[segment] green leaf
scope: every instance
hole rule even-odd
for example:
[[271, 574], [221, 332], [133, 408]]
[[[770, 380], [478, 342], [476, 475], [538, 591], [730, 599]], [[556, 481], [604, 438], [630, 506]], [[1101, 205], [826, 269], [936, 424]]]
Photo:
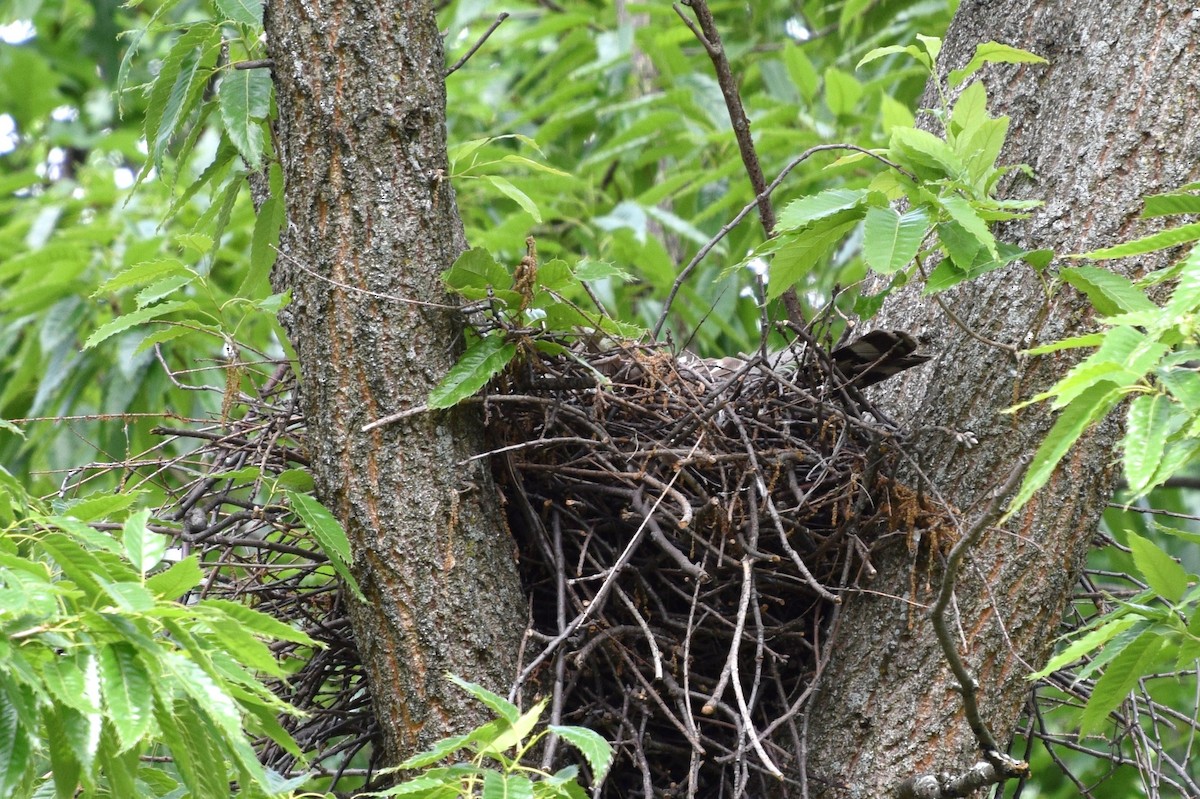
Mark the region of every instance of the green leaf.
[[976, 240], [981, 248], [986, 249], [994, 260], [999, 260], [999, 254], [996, 241], [987, 224], [979, 215], [971, 203], [960, 197], [952, 195], [948, 195], [939, 198], [940, 204], [963, 230]]
[[866, 189], [831, 189], [793, 201], [785, 206], [778, 215], [776, 232], [781, 233], [790, 229], [803, 227], [817, 220], [826, 218], [847, 210], [857, 208], [863, 203], [867, 195]]
[[1138, 617], [1127, 615], [1107, 621], [1077, 640], [1073, 642], [1050, 660], [1043, 669], [1027, 676], [1028, 681], [1037, 681], [1089, 654], [1098, 649], [1120, 633], [1139, 622]]
[[1130, 403], [1127, 415], [1127, 425], [1123, 443], [1124, 452], [1123, 461], [1129, 489], [1135, 498], [1144, 495], [1154, 484], [1154, 477], [1163, 457], [1172, 417], [1172, 403], [1166, 395], [1158, 393], [1140, 395]]
[[517, 706], [483, 687], [475, 683], [467, 681], [453, 674], [447, 674], [447, 679], [466, 691], [493, 711], [497, 716], [506, 720], [511, 724], [516, 724], [520, 717], [520, 711]]
[[577, 279], [581, 281], [591, 281], [611, 278], [623, 282], [631, 282], [635, 277], [628, 271], [609, 262], [590, 259], [581, 260], [575, 267], [574, 272]]
[[272, 84], [269, 71], [260, 69], [248, 70], [229, 70], [220, 83], [218, 101], [221, 117], [227, 134], [252, 170], [257, 170], [261, 164], [264, 142], [262, 121], [269, 113]]
[[864, 86], [851, 75], [834, 67], [828, 67], [824, 73], [825, 85], [825, 103], [832, 113], [837, 116], [846, 116], [854, 113], [863, 94]]
[[126, 555], [133, 566], [143, 576], [160, 562], [166, 550], [169, 540], [167, 536], [150, 531], [147, 526], [150, 510], [144, 509], [126, 519], [123, 529], [123, 541]]
[[889, 151], [892, 159], [910, 167], [916, 171], [925, 171], [932, 170], [936, 173], [935, 177], [948, 177], [959, 180], [965, 173], [965, 166], [960, 158], [945, 141], [930, 133], [921, 129], [896, 127], [891, 132]]
[[262, 204], [257, 214], [251, 240], [250, 267], [237, 294], [242, 297], [256, 298], [269, 294], [270, 286], [270, 274], [278, 254], [277, 248], [281, 232], [286, 220], [286, 209], [282, 197], [273, 195]]
[[1046, 59], [1024, 50], [997, 43], [993, 41], [977, 45], [974, 55], [965, 67], [950, 72], [947, 81], [948, 86], [952, 88], [961, 84], [977, 72], [986, 63], [1048, 63]]
[[491, 184], [503, 194], [513, 200], [526, 212], [532, 217], [535, 223], [541, 224], [543, 220], [537, 205], [529, 196], [504, 177], [493, 175], [485, 175], [481, 179]]
[[1188, 587], [1189, 576], [1182, 566], [1152, 542], [1130, 531], [1126, 531], [1127, 540], [1132, 552], [1134, 564], [1138, 571], [1152, 590], [1170, 603], [1179, 603]]
[[49, 751], [52, 778], [54, 782], [56, 799], [73, 799], [77, 794], [82, 772], [82, 767], [72, 750], [66, 728], [66, 715], [71, 712], [69, 708], [58, 706], [52, 706], [44, 709], [42, 717], [46, 733], [45, 742]]
[[1103, 315], [1112, 316], [1119, 311], [1134, 312], [1158, 310], [1156, 306], [1128, 279], [1110, 270], [1089, 266], [1063, 268], [1060, 273], [1063, 280], [1085, 294], [1094, 307]]
[[[256, 28], [261, 28], [263, 19], [262, 0], [215, 0], [216, 6], [226, 19]], [[262, 70], [243, 70], [247, 71], [264, 71]]]
[[[236, 622], [247, 631], [271, 638], [313, 646], [318, 645], [309, 635], [267, 614], [250, 608], [239, 602], [213, 598], [206, 598], [196, 606], [206, 611], [216, 610]], [[296, 494], [296, 496], [315, 502], [305, 494]], [[317, 506], [323, 510], [323, 506]]]
[[90, 349], [114, 335], [147, 322], [177, 311], [195, 309], [195, 304], [190, 301], [169, 301], [135, 311], [116, 318], [103, 325], [91, 334], [83, 345], [84, 350]]
[[203, 578], [203, 573], [199, 566], [199, 554], [193, 554], [173, 564], [167, 569], [148, 578], [145, 584], [147, 589], [161, 599], [174, 600], [179, 598], [199, 585]]
[[1097, 347], [1104, 342], [1104, 333], [1093, 333], [1048, 343], [1023, 351], [1024, 355], [1040, 355], [1067, 349], [1090, 347]]
[[1066, 256], [1072, 258], [1086, 258], [1094, 260], [1102, 260], [1119, 258], [1148, 253], [1200, 240], [1200, 223], [1192, 223], [1153, 234], [1125, 243], [1084, 253]]
[[329, 559], [333, 567], [360, 600], [366, 600], [350, 570], [351, 552], [347, 536], [340, 522], [322, 505], [315, 499], [309, 495], [293, 491], [285, 491], [292, 509], [303, 521]]
[[853, 208], [814, 222], [801, 230], [781, 236], [769, 243], [776, 250], [770, 264], [768, 276], [768, 299], [775, 299], [813, 269], [842, 238], [857, 226], [864, 213], [861, 208]]
[[574, 745], [584, 756], [587, 761], [597, 783], [602, 781], [612, 764], [614, 755], [612, 746], [599, 734], [587, 728], [572, 726], [548, 725], [548, 730]]
[[498, 772], [489, 770], [484, 773], [482, 791], [482, 799], [531, 799], [534, 795], [534, 785], [528, 778], [518, 774], [502, 774]]
[[1098, 679], [1083, 712], [1080, 725], [1082, 735], [1087, 735], [1097, 730], [1111, 712], [1117, 708], [1144, 675], [1150, 672], [1164, 640], [1157, 630], [1147, 630], [1127, 646], [1110, 661], [1102, 676]]
[[931, 69], [931, 62], [928, 56], [913, 45], [904, 46], [890, 45], [872, 49], [862, 57], [855, 67], [856, 70], [873, 61], [894, 54], [905, 53], [911, 56], [928, 69]]
[[120, 744], [118, 752], [127, 751], [140, 741], [148, 731], [152, 720], [150, 678], [136, 656], [134, 648], [127, 643], [115, 643], [101, 648], [99, 660], [101, 683], [107, 711], [106, 717], [115, 731]]
[[548, 699], [543, 699], [532, 708], [524, 713], [491, 741], [481, 748], [481, 754], [488, 754], [499, 755], [510, 749], [523, 747], [525, 740], [533, 730], [548, 704]]
[[902, 216], [890, 207], [872, 207], [867, 210], [864, 222], [863, 252], [868, 266], [882, 274], [890, 274], [905, 268], [914, 258], [929, 229], [928, 215], [921, 207], [914, 208]]
[[415, 754], [399, 764], [396, 768], [405, 770], [421, 768], [436, 763], [463, 748], [472, 737], [465, 734], [444, 738], [438, 741], [429, 750]]
[[1165, 315], [1172, 320], [1169, 324], [1180, 325], [1183, 317], [1196, 313], [1200, 306], [1200, 245], [1192, 248], [1183, 261], [1177, 284], [1172, 293], [1164, 309]]
[[18, 708], [11, 700], [7, 690], [0, 690], [0, 796], [17, 796], [19, 786], [24, 782], [27, 770], [33, 765], [30, 758], [31, 744], [29, 733], [21, 722]]
[[1103, 417], [1120, 401], [1122, 394], [1120, 387], [1108, 382], [1100, 382], [1082, 391], [1078, 397], [1062, 411], [1049, 432], [1036, 451], [1021, 486], [1005, 513], [1002, 522], [1009, 519], [1029, 501], [1033, 494], [1047, 482], [1058, 464], [1074, 444], [1093, 423]]
[[478, 290], [495, 289], [508, 289], [512, 283], [512, 277], [508, 270], [498, 264], [490, 252], [485, 249], [476, 247], [467, 250], [460, 255], [450, 269], [444, 273], [443, 279], [451, 290], [458, 291], [469, 288]]
[[431, 393], [427, 406], [434, 409], [449, 408], [479, 391], [489, 380], [501, 372], [516, 355], [516, 345], [507, 342], [500, 335], [490, 335], [482, 338], [472, 344]]
[[1143, 218], [1153, 218], [1171, 215], [1200, 213], [1200, 194], [1189, 192], [1175, 192], [1148, 196], [1144, 199]]
[[196, 277], [195, 273], [180, 261], [172, 258], [166, 258], [142, 262], [123, 270], [102, 284], [90, 296], [94, 298], [134, 285], [145, 285], [167, 277], [189, 276]]

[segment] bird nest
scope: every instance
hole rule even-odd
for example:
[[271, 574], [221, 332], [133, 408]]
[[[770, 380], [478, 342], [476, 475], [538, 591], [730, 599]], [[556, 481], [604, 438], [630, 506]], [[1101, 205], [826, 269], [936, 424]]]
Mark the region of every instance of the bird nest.
[[855, 361], [853, 348], [836, 349], [832, 357], [812, 339], [779, 355], [707, 361], [636, 343], [551, 358], [530, 353], [490, 387], [484, 406], [510, 525], [518, 545], [532, 619], [518, 684], [525, 693], [552, 696], [557, 721], [592, 727], [616, 743], [621, 756], [606, 786], [606, 796], [781, 795], [779, 779], [798, 787], [804, 771], [803, 714], [831, 649], [826, 632], [842, 596], [871, 571], [870, 552], [886, 538], [915, 540], [915, 532], [942, 529], [941, 515], [929, 499], [893, 479], [898, 433], [864, 398], [857, 388], [887, 373], [886, 363], [910, 354], [909, 338], [902, 352], [880, 352], [873, 362]]

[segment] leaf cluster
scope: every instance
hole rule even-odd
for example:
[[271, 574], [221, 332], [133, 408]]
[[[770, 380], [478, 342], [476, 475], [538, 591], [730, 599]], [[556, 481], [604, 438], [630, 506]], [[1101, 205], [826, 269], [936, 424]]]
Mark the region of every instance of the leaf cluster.
[[[0, 471], [0, 715], [0, 795], [16, 797], [51, 794], [58, 797], [164, 795], [181, 789], [196, 797], [275, 795], [292, 787], [262, 767], [245, 734], [263, 735], [293, 751], [297, 747], [276, 718], [291, 709], [262, 685], [261, 677], [287, 675], [265, 642], [276, 639], [314, 647], [309, 636], [243, 604], [196, 595], [204, 575], [197, 557], [168, 549], [169, 537], [150, 529], [148, 510], [132, 511], [137, 494], [102, 495], [64, 503], [52, 510], [27, 495], [6, 470]], [[145, 755], [172, 755], [172, 772], [143, 762]], [[95, 529], [97, 520], [125, 516], [112, 534]]]

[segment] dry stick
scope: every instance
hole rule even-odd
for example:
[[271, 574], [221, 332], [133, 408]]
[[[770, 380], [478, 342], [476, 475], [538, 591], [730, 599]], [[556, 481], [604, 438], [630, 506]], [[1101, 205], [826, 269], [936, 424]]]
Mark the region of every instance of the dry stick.
[[958, 572], [968, 551], [977, 544], [983, 533], [1000, 516], [1003, 500], [1016, 488], [1032, 457], [1027, 455], [1021, 458], [1003, 484], [993, 492], [991, 500], [964, 536], [955, 544], [948, 557], [937, 600], [929, 612], [936, 636], [951, 669], [959, 683], [966, 717], [970, 727], [982, 751], [989, 756], [1002, 754], [1001, 750], [981, 716], [976, 698], [978, 684], [961, 659], [947, 624], [946, 611], [954, 592]]
[[741, 715], [746, 728], [746, 733], [761, 761], [770, 773], [778, 779], [783, 779], [783, 774], [770, 758], [763, 747], [754, 725], [741, 685], [738, 662], [738, 653], [752, 591], [752, 557], [747, 556], [742, 559], [742, 589], [737, 618], [737, 624], [729, 652], [727, 666], [731, 674], [731, 682]]
[[447, 77], [463, 66], [477, 51], [486, 41], [490, 36], [510, 15], [508, 12], [501, 12], [489, 27], [475, 43], [465, 54], [446, 70], [443, 77]]
[[[632, 556], [644, 536], [650, 518], [657, 510], [678, 478], [679, 473], [676, 472], [650, 508], [650, 513], [645, 516], [627, 545], [613, 565], [590, 603], [568, 626], [546, 645], [541, 653], [522, 670], [510, 691], [510, 699], [515, 693], [516, 689], [526, 681], [540, 664], [577, 630], [596, 611], [601, 608], [615, 584], [617, 578]], [[692, 455], [698, 449], [703, 439], [702, 433], [693, 448]]]

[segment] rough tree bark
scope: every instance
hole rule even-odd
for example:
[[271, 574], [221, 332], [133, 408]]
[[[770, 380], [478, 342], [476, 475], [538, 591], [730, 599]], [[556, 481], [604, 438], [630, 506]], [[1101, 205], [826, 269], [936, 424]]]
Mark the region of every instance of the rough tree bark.
[[[964, 0], [944, 41], [943, 71], [964, 65], [978, 43], [994, 40], [1031, 50], [1051, 60], [1049, 66], [993, 67], [984, 72], [995, 110], [1013, 118], [1004, 162], [1031, 164], [1038, 180], [1015, 179], [1007, 194], [1046, 200], [1029, 221], [1008, 225], [1000, 235], [1026, 249], [1049, 247], [1060, 253], [1088, 251], [1149, 231], [1137, 218], [1142, 196], [1196, 180], [1200, 143], [1191, 128], [1200, 111], [1200, 23], [1192, 3], [1122, 0], [1100, 7], [1085, 0]], [[929, 592], [910, 593], [913, 566], [903, 545], [875, 562], [881, 573], [872, 593], [853, 598], [843, 610], [840, 639], [809, 722], [813, 795], [842, 798], [887, 796], [904, 777], [938, 770], [961, 771], [978, 759], [978, 747], [965, 723], [954, 681], [924, 615], [911, 613], [907, 601], [932, 602]], [[1009, 741], [1030, 691], [1024, 676], [1044, 663], [1114, 480], [1114, 445], [1120, 426], [1112, 420], [1071, 453], [1049, 485], [1005, 530], [992, 530], [974, 553], [958, 584], [955, 626], [965, 660], [982, 685], [982, 712], [1001, 744]], [[881, 404], [918, 429], [938, 426], [975, 432], [981, 443], [968, 452], [943, 433], [925, 432], [911, 443], [933, 485], [971, 519], [1024, 453], [1032, 452], [1053, 420], [1042, 406], [1003, 416], [999, 411], [1047, 386], [1070, 366], [1069, 355], [1020, 361], [967, 335], [932, 303], [913, 290], [890, 300], [877, 324], [928, 333], [938, 362], [906, 378]], [[1022, 348], [1090, 330], [1093, 322], [1080, 296], [1067, 287], [1048, 301], [1043, 286], [1028, 267], [1013, 266], [951, 292], [944, 298], [966, 325], [989, 339]], [[1112, 267], [1134, 277], [1167, 264], [1172, 254], [1116, 262]]]
[[499, 690], [511, 682], [526, 615], [509, 537], [484, 463], [459, 464], [481, 448], [479, 421], [468, 412], [418, 414], [396, 425], [361, 433], [363, 425], [393, 412], [421, 405], [453, 361], [461, 338], [460, 314], [450, 306], [439, 276], [466, 246], [446, 168], [444, 62], [442, 45], [431, 4], [422, 0], [269, 0], [264, 20], [279, 104], [278, 143], [285, 172], [288, 219], [274, 285], [294, 291], [287, 325], [299, 359], [316, 493], [345, 525], [354, 552], [354, 571], [368, 602], [351, 601], [351, 620], [385, 738], [385, 754], [392, 760], [474, 719], [475, 711], [443, 678], [448, 669]]

